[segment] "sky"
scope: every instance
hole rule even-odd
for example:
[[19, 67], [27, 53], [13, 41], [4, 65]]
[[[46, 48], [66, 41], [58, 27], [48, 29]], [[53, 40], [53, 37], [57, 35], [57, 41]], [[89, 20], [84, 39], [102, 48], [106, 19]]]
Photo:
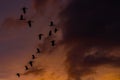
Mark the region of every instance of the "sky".
[[[119, 1], [115, 0], [107, 1], [109, 0], [50, 0], [9, 0], [11, 1], [5, 0], [0, 0], [0, 30], [0, 80], [27, 80], [25, 79], [34, 80], [120, 80], [120, 37], [119, 39], [120, 34], [119, 30], [120, 20], [120, 13], [119, 9], [120, 9]], [[25, 6], [28, 8], [26, 14], [24, 15], [26, 20], [21, 22], [19, 19], [20, 15], [23, 14], [21, 8]], [[48, 34], [49, 30], [53, 30], [55, 26], [59, 31], [51, 36], [53, 37], [48, 38]], [[28, 63], [31, 59], [33, 54], [37, 57], [33, 62], [33, 67], [30, 67]], [[56, 47], [52, 47], [50, 44], [51, 39], [56, 41]], [[38, 40], [38, 34], [43, 33], [44, 35], [42, 41]], [[36, 54], [36, 48], [40, 48], [43, 52], [39, 55]], [[31, 20], [33, 21], [31, 29], [27, 24], [27, 20]], [[52, 29], [49, 25], [51, 19], [55, 25]], [[21, 75], [20, 79], [15, 75], [19, 72]], [[26, 65], [30, 68], [27, 72], [24, 67]]]

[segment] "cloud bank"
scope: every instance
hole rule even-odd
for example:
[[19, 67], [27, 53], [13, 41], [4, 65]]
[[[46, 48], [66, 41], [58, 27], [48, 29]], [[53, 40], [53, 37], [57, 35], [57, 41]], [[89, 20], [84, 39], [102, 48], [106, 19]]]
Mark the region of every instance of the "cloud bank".
[[[70, 48], [70, 50], [67, 56], [66, 62], [67, 64], [66, 66], [68, 70], [69, 79], [72, 80], [81, 80], [81, 78], [83, 75], [87, 75], [93, 73], [95, 73], [93, 69], [102, 65], [108, 65], [116, 67], [119, 67], [120, 65], [119, 66], [120, 57], [115, 57], [115, 56], [110, 54], [110, 51], [115, 48], [120, 46], [120, 22], [120, 15], [119, 17], [120, 11], [119, 12], [120, 7], [119, 4], [120, 2], [116, 0], [112, 1], [104, 0], [80, 0], [71, 0], [70, 4], [62, 11], [61, 11], [60, 15], [61, 21], [64, 26], [62, 27], [64, 40], [63, 40], [67, 46], [67, 48]], [[95, 48], [96, 50], [96, 51], [91, 49]], [[92, 55], [91, 53], [92, 51]]]

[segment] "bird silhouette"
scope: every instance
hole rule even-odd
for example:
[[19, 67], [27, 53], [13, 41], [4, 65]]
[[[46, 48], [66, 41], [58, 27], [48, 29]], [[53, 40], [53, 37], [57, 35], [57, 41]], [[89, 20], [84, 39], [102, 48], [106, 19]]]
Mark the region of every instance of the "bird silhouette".
[[19, 21], [20, 20], [25, 20], [23, 15], [21, 13]]
[[29, 27], [31, 28], [32, 26], [32, 22], [34, 21], [28, 20], [27, 22]]
[[44, 34], [39, 34], [39, 40], [41, 40], [43, 35]]
[[40, 49], [39, 48], [36, 49], [38, 54], [39, 52], [40, 54]]
[[35, 59], [35, 55], [32, 55], [32, 59]]
[[51, 43], [52, 46], [55, 46], [55, 40], [52, 40]]
[[29, 61], [30, 66], [32, 67], [33, 65], [33, 61]]
[[25, 66], [25, 70], [28, 70], [28, 66]]
[[20, 77], [20, 73], [15, 74], [19, 77]]
[[49, 26], [54, 26], [54, 25], [53, 21], [51, 21]]
[[27, 9], [29, 8], [23, 7], [22, 10], [25, 15], [26, 13], [26, 9]]
[[52, 31], [50, 30], [48, 35], [51, 36], [52, 35]]
[[54, 30], [54, 32], [55, 34], [58, 30], [56, 27]]

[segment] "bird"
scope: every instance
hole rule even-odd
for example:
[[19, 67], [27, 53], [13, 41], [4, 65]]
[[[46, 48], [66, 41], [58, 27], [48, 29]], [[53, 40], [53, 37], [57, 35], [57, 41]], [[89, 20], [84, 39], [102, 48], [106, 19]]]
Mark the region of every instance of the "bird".
[[35, 59], [35, 55], [32, 55], [32, 59]]
[[28, 66], [25, 66], [25, 70], [28, 70]]
[[52, 31], [50, 30], [48, 35], [51, 36], [52, 35]]
[[24, 14], [26, 14], [26, 9], [29, 9], [25, 7], [22, 8]]
[[19, 21], [20, 20], [25, 20], [23, 15], [21, 13]]
[[49, 26], [54, 26], [54, 25], [53, 21], [51, 21]]
[[41, 40], [43, 35], [44, 34], [39, 34], [39, 40]]
[[32, 67], [33, 65], [33, 61], [29, 61], [30, 66]]
[[52, 46], [55, 46], [55, 40], [52, 40], [51, 43]]
[[32, 22], [34, 21], [28, 20], [27, 22], [30, 28], [32, 27]]
[[38, 54], [39, 52], [40, 54], [40, 49], [39, 48], [36, 49]]
[[20, 73], [15, 74], [19, 77], [20, 77]]
[[56, 27], [54, 30], [54, 32], [55, 34], [58, 30]]

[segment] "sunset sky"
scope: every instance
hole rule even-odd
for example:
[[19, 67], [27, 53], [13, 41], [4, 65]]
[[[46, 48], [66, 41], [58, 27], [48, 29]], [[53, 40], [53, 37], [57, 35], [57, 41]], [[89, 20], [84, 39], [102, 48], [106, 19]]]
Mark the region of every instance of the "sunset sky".
[[[105, 0], [49, 0], [0, 0], [0, 80], [120, 80], [120, 10], [120, 1], [114, 0], [111, 1]], [[51, 37], [47, 38], [49, 30], [54, 29], [49, 26], [50, 20], [54, 21], [55, 26], [53, 26], [58, 28], [58, 32]], [[22, 9], [25, 5], [28, 9], [26, 14], [24, 15], [26, 20], [21, 22], [19, 19], [20, 15], [23, 14]], [[33, 62], [33, 67], [30, 67], [28, 63], [32, 58], [33, 53], [37, 57]], [[49, 44], [51, 40], [56, 40], [56, 45], [57, 46], [53, 47]], [[36, 54], [36, 48], [40, 48], [43, 52], [39, 55]], [[33, 21], [31, 29], [27, 24], [27, 20], [31, 20]], [[37, 38], [39, 33], [43, 33], [44, 35], [41, 41]], [[25, 69], [25, 64], [30, 68], [27, 72]], [[16, 73], [20, 73], [22, 77], [18, 78], [16, 75]]]

